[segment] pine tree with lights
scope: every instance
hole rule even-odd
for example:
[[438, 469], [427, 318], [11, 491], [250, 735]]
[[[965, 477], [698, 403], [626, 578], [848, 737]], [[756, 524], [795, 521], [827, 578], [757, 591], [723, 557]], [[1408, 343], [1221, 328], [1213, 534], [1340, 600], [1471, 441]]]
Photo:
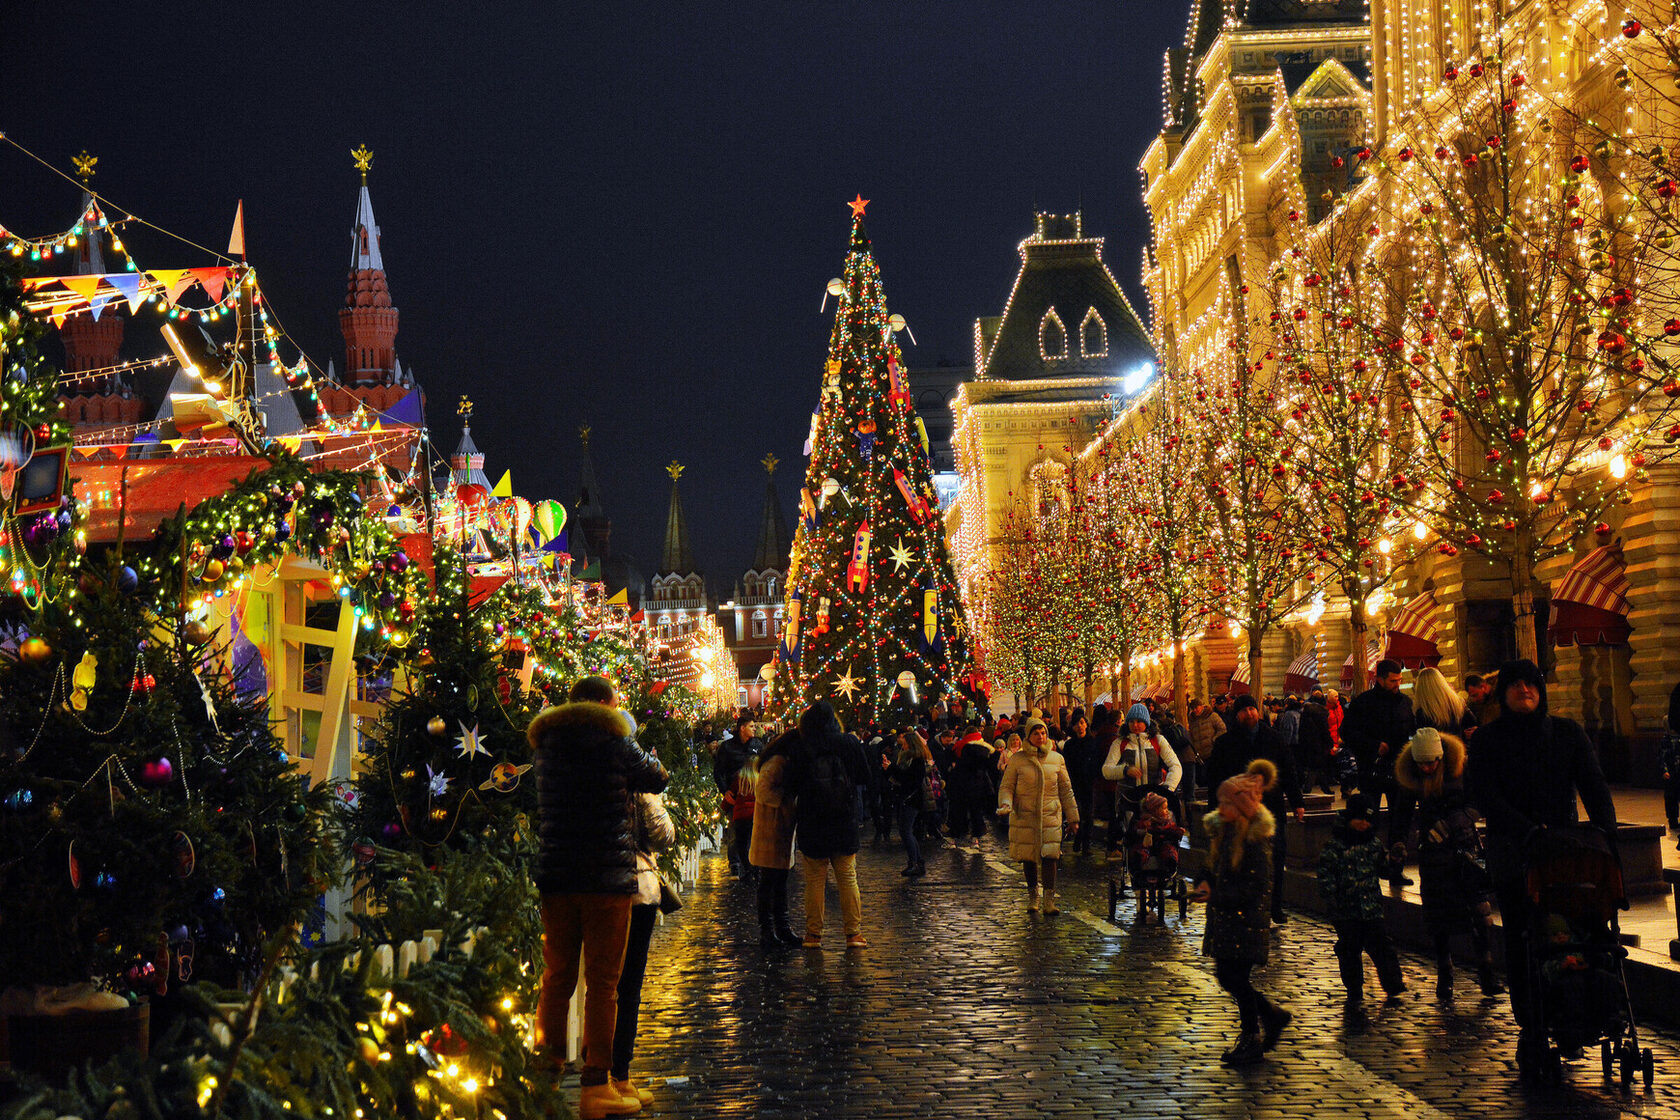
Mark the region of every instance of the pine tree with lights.
[[[1394, 371], [1359, 325], [1373, 318], [1369, 292], [1355, 281], [1340, 222], [1332, 221], [1319, 239], [1284, 257], [1274, 272], [1273, 336], [1277, 347], [1278, 392], [1287, 407], [1273, 413], [1277, 439], [1309, 532], [1300, 543], [1317, 561], [1321, 577], [1336, 584], [1347, 601], [1353, 651], [1367, 649], [1367, 598], [1389, 581], [1429, 538], [1427, 526], [1395, 500], [1394, 492], [1408, 490], [1427, 467], [1421, 441], [1438, 438], [1439, 431], [1421, 431], [1404, 390], [1394, 382]], [[1353, 657], [1355, 694], [1367, 686], [1367, 658]]]
[[1668, 349], [1641, 315], [1649, 278], [1641, 270], [1633, 232], [1595, 178], [1590, 134], [1550, 106], [1517, 66], [1506, 63], [1495, 29], [1486, 56], [1446, 69], [1444, 111], [1408, 146], [1376, 160], [1384, 202], [1370, 217], [1368, 259], [1359, 271], [1373, 287], [1370, 317], [1360, 322], [1419, 420], [1429, 471], [1393, 494], [1439, 534], [1442, 555], [1479, 554], [1510, 578], [1514, 645], [1520, 656], [1540, 661], [1535, 609], [1536, 567], [1549, 558], [1572, 553], [1580, 538], [1611, 532], [1602, 519], [1611, 502], [1632, 500], [1628, 485], [1680, 435], [1658, 366]]
[[801, 516], [792, 549], [783, 635], [776, 659], [772, 702], [790, 715], [818, 700], [830, 700], [848, 727], [858, 728], [896, 716], [907, 717], [917, 703], [951, 694], [968, 667], [967, 626], [944, 539], [926, 446], [918, 435], [906, 372], [862, 219], [865, 200], [854, 200], [850, 243], [811, 441], [811, 457], [801, 498]]
[[520, 877], [533, 848], [536, 805], [535, 781], [525, 776], [534, 764], [524, 730], [539, 705], [519, 683], [495, 626], [468, 607], [464, 564], [457, 550], [440, 544], [435, 554], [437, 585], [420, 614], [414, 637], [396, 662], [393, 693], [376, 723], [362, 730], [368, 741], [366, 764], [356, 778], [350, 837], [352, 851], [377, 893], [385, 888], [390, 862], [379, 857], [381, 847], [413, 852], [428, 862], [443, 849], [485, 851]]
[[[8, 513], [0, 540], [15, 576], [4, 610], [16, 653], [0, 663], [0, 884], [8, 933], [0, 942], [0, 973], [8, 984], [62, 985], [87, 981], [140, 997], [193, 978], [233, 985], [251, 979], [266, 938], [295, 922], [331, 874], [327, 830], [331, 792], [308, 790], [271, 731], [266, 709], [243, 698], [222, 671], [210, 633], [182, 616], [179, 565], [146, 565], [140, 555], [87, 555], [75, 534], [77, 506], [68, 498], [55, 510], [22, 517]], [[0, 275], [0, 363], [6, 414], [30, 427], [38, 449], [69, 437], [55, 406], [57, 372], [39, 358], [40, 326], [24, 311], [13, 274]]]
[[[1085, 603], [1082, 613], [1089, 631], [1084, 653], [1097, 667], [1108, 666], [1111, 701], [1119, 704], [1130, 695], [1130, 667], [1144, 650], [1165, 641], [1159, 611], [1146, 589], [1138, 566], [1149, 539], [1139, 521], [1123, 514], [1106, 443], [1098, 449], [1099, 460], [1087, 487], [1082, 552], [1084, 569], [1081, 581]], [[1087, 669], [1087, 707], [1092, 686]]]

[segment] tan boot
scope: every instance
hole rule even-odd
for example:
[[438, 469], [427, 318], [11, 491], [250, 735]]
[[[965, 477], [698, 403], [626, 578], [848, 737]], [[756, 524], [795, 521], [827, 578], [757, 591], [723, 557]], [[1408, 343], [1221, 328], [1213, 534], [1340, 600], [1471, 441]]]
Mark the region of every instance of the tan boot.
[[636, 1097], [643, 1106], [650, 1105], [654, 1099], [654, 1094], [650, 1091], [634, 1084], [631, 1079], [627, 1078], [621, 1081], [615, 1079], [610, 1082], [615, 1090], [623, 1097]]
[[583, 1086], [580, 1093], [579, 1114], [581, 1120], [604, 1120], [608, 1117], [631, 1115], [640, 1111], [642, 1102], [635, 1096], [623, 1096], [610, 1082], [601, 1085]]
[[1041, 909], [1039, 889], [1035, 887], [1029, 889], [1029, 900], [1028, 911], [1031, 913], [1037, 913]]
[[1055, 891], [1045, 891], [1043, 898], [1043, 914], [1052, 916], [1060, 914], [1060, 911], [1057, 902], [1057, 896]]

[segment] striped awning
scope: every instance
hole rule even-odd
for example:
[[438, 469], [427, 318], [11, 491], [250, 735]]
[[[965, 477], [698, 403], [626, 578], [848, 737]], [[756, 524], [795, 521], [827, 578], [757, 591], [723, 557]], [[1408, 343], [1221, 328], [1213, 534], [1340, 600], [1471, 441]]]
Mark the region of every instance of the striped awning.
[[1436, 630], [1439, 607], [1431, 591], [1424, 591], [1407, 604], [1391, 621], [1387, 634], [1384, 656], [1414, 670], [1438, 664], [1441, 658], [1436, 638]]
[[[1379, 640], [1372, 640], [1368, 646], [1367, 655], [1367, 674], [1373, 672], [1377, 664], [1382, 658], [1383, 643]], [[1340, 676], [1341, 683], [1344, 688], [1351, 687], [1354, 679], [1354, 656], [1351, 652], [1343, 664]]]
[[1555, 644], [1607, 645], [1624, 644], [1629, 640], [1631, 629], [1627, 617], [1629, 606], [1627, 595], [1630, 589], [1626, 574], [1625, 559], [1619, 547], [1611, 545], [1596, 548], [1575, 562], [1551, 593], [1551, 637]]
[[1285, 691], [1291, 693], [1307, 693], [1318, 687], [1318, 653], [1315, 645], [1311, 646], [1291, 663], [1286, 670]]

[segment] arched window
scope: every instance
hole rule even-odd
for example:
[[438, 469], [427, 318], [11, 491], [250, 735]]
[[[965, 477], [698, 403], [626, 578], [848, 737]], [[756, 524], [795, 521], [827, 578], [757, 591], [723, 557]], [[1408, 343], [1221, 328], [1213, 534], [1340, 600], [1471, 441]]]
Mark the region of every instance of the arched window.
[[1059, 359], [1067, 357], [1067, 332], [1055, 310], [1051, 308], [1045, 314], [1040, 327], [1040, 342], [1041, 356], [1045, 359]]
[[757, 610], [752, 614], [751, 629], [751, 634], [754, 639], [765, 638], [768, 634], [768, 622], [766, 614], [763, 610]]
[[1106, 325], [1094, 308], [1089, 309], [1081, 326], [1081, 353], [1084, 358], [1106, 357], [1107, 347]]

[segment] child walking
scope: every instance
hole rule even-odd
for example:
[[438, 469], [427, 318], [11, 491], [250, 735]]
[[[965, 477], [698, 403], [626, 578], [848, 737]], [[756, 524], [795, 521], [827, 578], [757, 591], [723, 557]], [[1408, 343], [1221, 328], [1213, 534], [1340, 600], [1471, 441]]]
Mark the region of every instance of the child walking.
[[1239, 1041], [1221, 1055], [1221, 1061], [1234, 1067], [1261, 1062], [1293, 1017], [1253, 987], [1251, 970], [1268, 962], [1272, 905], [1272, 843], [1277, 823], [1260, 799], [1277, 781], [1277, 769], [1267, 758], [1253, 759], [1244, 773], [1225, 780], [1217, 789], [1217, 808], [1203, 818], [1210, 843], [1206, 879], [1197, 886], [1192, 900], [1209, 904], [1202, 952], [1214, 958], [1216, 980], [1236, 1003], [1240, 1021]]
[[722, 801], [733, 825], [730, 837], [730, 859], [742, 868], [742, 879], [756, 879], [756, 870], [748, 861], [755, 811], [755, 789], [757, 778], [757, 758], [749, 758], [736, 775], [732, 788], [724, 794]]
[[1389, 858], [1373, 825], [1376, 807], [1365, 794], [1356, 793], [1348, 799], [1330, 840], [1322, 847], [1318, 861], [1318, 886], [1337, 936], [1334, 948], [1346, 992], [1347, 1008], [1355, 1012], [1362, 1004], [1364, 975], [1363, 954], [1369, 954], [1385, 994], [1392, 1000], [1407, 991], [1397, 954], [1386, 930], [1381, 880], [1388, 874]]

